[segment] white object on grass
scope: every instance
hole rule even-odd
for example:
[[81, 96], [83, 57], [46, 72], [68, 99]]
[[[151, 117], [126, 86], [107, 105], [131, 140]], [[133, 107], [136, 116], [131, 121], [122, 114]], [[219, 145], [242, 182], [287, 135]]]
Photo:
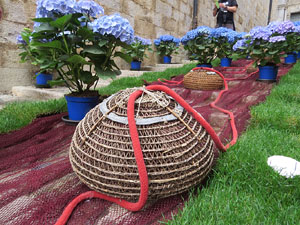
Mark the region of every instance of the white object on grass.
[[268, 165], [271, 167], [281, 175], [286, 177], [288, 178], [292, 178], [295, 176], [300, 175], [300, 162], [299, 162], [292, 158], [278, 155], [274, 155], [274, 156], [269, 157], [267, 161]]

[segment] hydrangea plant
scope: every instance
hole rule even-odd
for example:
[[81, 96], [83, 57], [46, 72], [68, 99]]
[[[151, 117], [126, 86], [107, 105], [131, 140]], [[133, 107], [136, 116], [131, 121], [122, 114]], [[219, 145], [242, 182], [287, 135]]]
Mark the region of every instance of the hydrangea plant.
[[[82, 93], [87, 91], [93, 86], [95, 87], [100, 78], [114, 77], [120, 73], [120, 70], [114, 61], [114, 57], [120, 57], [128, 61], [132, 60], [128, 56], [121, 52], [116, 50], [120, 46], [126, 48], [132, 43], [134, 36], [134, 32], [127, 19], [125, 19], [118, 14], [101, 16], [104, 12], [103, 8], [93, 1], [85, 0], [79, 0], [78, 2], [74, 0], [39, 0], [37, 3], [37, 9], [34, 28], [32, 35], [31, 45], [37, 49], [49, 51], [52, 53], [52, 61], [42, 66], [45, 68], [56, 68], [60, 77], [60, 82], [64, 82], [73, 93]], [[45, 43], [40, 40], [50, 40]]]
[[[31, 45], [32, 35], [32, 30], [28, 28], [24, 28], [20, 35], [17, 36], [17, 42], [18, 48], [22, 51], [19, 55], [21, 59], [20, 62], [22, 63], [29, 62], [33, 65], [37, 66], [39, 68], [38, 71], [40, 73], [50, 73], [54, 70], [54, 66], [53, 65], [47, 66], [45, 69], [44, 65], [49, 65], [49, 64], [52, 60], [52, 56], [51, 52], [43, 50], [40, 50], [36, 48]], [[45, 43], [49, 40], [39, 40]]]
[[283, 22], [274, 22], [265, 27], [259, 26], [252, 29], [243, 39], [239, 41], [233, 46], [233, 50], [236, 52], [235, 56], [244, 57], [249, 54], [255, 61], [255, 65], [259, 64], [261, 66], [280, 63], [280, 58], [286, 56], [285, 52], [286, 53], [292, 52], [298, 49], [298, 44], [296, 44], [299, 37], [299, 33], [297, 33], [295, 27], [293, 23], [289, 21]]
[[175, 37], [171, 35], [161, 35], [159, 38], [154, 40], [154, 44], [156, 48], [157, 52], [158, 55], [163, 56], [170, 56], [174, 53], [177, 54], [178, 52], [180, 41], [180, 39]]
[[147, 58], [146, 51], [152, 52], [151, 43], [152, 45], [151, 40], [142, 38], [143, 37], [135, 36], [134, 39], [129, 48], [127, 48], [123, 49], [124, 53], [128, 55], [132, 58], [132, 61], [142, 62], [145, 56]]
[[300, 38], [299, 33], [299, 29], [296, 29], [296, 27], [293, 22], [289, 21], [286, 21], [282, 22], [274, 22], [270, 23], [267, 27], [269, 28], [273, 35], [271, 36], [283, 36], [285, 37], [285, 41], [282, 44], [283, 49], [287, 54], [291, 54], [295, 51], [296, 51], [300, 50], [300, 42], [299, 44]]
[[215, 49], [215, 42], [214, 44], [212, 37], [211, 39], [212, 28], [205, 26], [201, 26], [197, 28], [189, 31], [181, 38], [181, 42], [184, 46], [184, 49], [188, 51], [189, 57], [192, 60], [197, 60], [201, 64], [211, 64], [214, 59], [216, 58]]
[[215, 47], [215, 51], [217, 58], [221, 59], [222, 58], [230, 58], [232, 57], [233, 49], [233, 45], [247, 33], [240, 33], [224, 27], [222, 27], [218, 28], [212, 29], [210, 36], [213, 40]]

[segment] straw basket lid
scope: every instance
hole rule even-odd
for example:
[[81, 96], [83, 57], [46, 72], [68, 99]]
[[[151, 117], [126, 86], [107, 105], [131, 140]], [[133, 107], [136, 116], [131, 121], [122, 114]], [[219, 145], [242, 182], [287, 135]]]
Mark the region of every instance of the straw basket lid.
[[[148, 198], [153, 200], [174, 195], [183, 192], [202, 181], [211, 169], [214, 156], [213, 152], [215, 147], [214, 143], [211, 137], [201, 124], [196, 121], [192, 116], [171, 97], [164, 92], [143, 90], [142, 95], [134, 101], [134, 111], [136, 126], [149, 181]], [[140, 179], [137, 164], [132, 145], [132, 135], [128, 125], [127, 112], [127, 107], [129, 96], [138, 89], [127, 89], [117, 93], [105, 100], [89, 112], [78, 125], [73, 137], [70, 149], [70, 160], [73, 169], [80, 179], [84, 183], [92, 189], [107, 195], [129, 201], [138, 201], [140, 194]]]
[[185, 75], [183, 80], [183, 84], [185, 88], [200, 90], [218, 90], [223, 88], [223, 80], [216, 72], [204, 70], [205, 69], [198, 69], [190, 72]]

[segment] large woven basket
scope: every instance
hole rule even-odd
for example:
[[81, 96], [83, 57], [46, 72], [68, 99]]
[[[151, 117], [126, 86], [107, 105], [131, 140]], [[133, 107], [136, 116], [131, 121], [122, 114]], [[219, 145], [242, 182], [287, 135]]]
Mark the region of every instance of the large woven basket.
[[[135, 101], [135, 119], [139, 138], [148, 176], [149, 184], [148, 199], [157, 199], [174, 195], [183, 192], [202, 181], [211, 169], [214, 156], [213, 152], [215, 147], [213, 140], [206, 130], [183, 108], [172, 98], [163, 92], [157, 91], [147, 91]], [[107, 99], [90, 111], [78, 125], [73, 137], [70, 149], [70, 159], [73, 169], [80, 179], [92, 189], [107, 195], [130, 201], [137, 201], [140, 194], [140, 180], [136, 163], [127, 116], [127, 104], [129, 96], [135, 89], [125, 89]]]
[[200, 70], [195, 70], [190, 72], [185, 75], [183, 80], [183, 84], [185, 88], [200, 90], [218, 90], [223, 88], [223, 79], [216, 73], [212, 71], [208, 71], [199, 69]]

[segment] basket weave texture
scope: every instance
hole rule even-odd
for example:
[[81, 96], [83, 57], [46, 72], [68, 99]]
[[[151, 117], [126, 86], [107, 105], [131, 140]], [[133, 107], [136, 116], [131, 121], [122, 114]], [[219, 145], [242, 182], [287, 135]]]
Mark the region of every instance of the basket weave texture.
[[[211, 169], [214, 156], [213, 152], [215, 147], [213, 140], [204, 128], [184, 109], [178, 103], [163, 92], [155, 91], [151, 92], [144, 92], [135, 102], [135, 116], [139, 138], [148, 175], [149, 184], [148, 199], [153, 200], [174, 195], [183, 192], [202, 181]], [[72, 168], [81, 180], [92, 189], [102, 193], [129, 201], [137, 201], [140, 195], [140, 181], [130, 134], [127, 118], [127, 104], [129, 96], [135, 89], [125, 89], [107, 99], [90, 111], [78, 125], [72, 139], [69, 156]]]
[[184, 76], [183, 83], [184, 87], [189, 89], [202, 90], [218, 90], [223, 88], [223, 80], [217, 73], [199, 69], [199, 70], [192, 71], [188, 73]]

